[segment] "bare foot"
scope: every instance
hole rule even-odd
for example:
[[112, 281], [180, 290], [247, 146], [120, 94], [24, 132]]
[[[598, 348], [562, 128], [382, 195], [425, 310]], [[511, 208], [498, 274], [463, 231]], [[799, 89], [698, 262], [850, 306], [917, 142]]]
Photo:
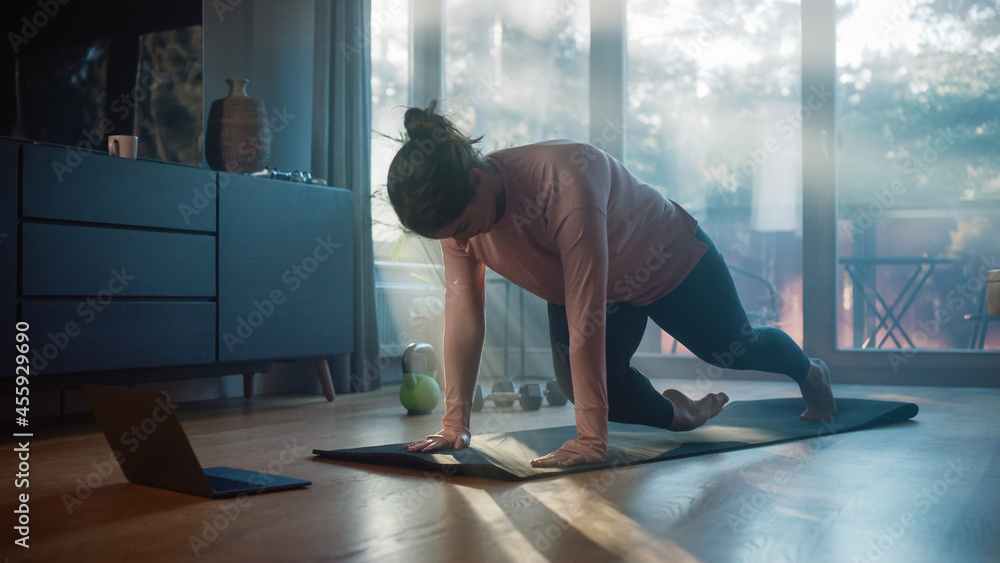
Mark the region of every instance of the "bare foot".
[[807, 408], [800, 417], [801, 420], [808, 420], [819, 421], [832, 419], [837, 411], [830, 385], [829, 369], [822, 360], [810, 358], [811, 367], [805, 379], [798, 383]]
[[710, 393], [698, 400], [693, 400], [676, 389], [667, 389], [661, 394], [673, 403], [674, 417], [667, 430], [676, 431], [688, 431], [697, 428], [721, 412], [725, 404], [729, 401], [729, 397], [724, 393]]

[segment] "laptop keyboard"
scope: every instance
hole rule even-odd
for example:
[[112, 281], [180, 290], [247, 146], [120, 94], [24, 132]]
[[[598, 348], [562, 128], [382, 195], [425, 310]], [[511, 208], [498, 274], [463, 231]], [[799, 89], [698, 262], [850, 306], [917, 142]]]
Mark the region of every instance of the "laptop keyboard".
[[251, 490], [261, 488], [261, 486], [250, 482], [226, 478], [214, 475], [207, 475], [211, 488], [216, 492], [225, 492], [237, 490]]

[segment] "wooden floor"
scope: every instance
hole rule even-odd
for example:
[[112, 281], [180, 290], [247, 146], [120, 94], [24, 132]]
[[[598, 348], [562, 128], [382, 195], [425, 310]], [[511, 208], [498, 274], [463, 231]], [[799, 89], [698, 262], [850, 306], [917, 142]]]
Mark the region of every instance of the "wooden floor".
[[[11, 523], [17, 502], [13, 476], [17, 461], [10, 445], [4, 444], [5, 477], [0, 488], [5, 538], [0, 561], [356, 561], [534, 561], [889, 562], [1000, 561], [1000, 390], [940, 388], [840, 386], [838, 395], [912, 401], [922, 409], [914, 421], [894, 426], [767, 447], [516, 484], [319, 461], [310, 451], [413, 440], [438, 429], [439, 416], [405, 417], [393, 387], [362, 395], [340, 395], [333, 404], [318, 396], [232, 399], [183, 404], [178, 411], [204, 466], [229, 465], [311, 479], [310, 489], [254, 496], [241, 500], [210, 500], [127, 483], [116, 465], [109, 464], [109, 449], [92, 420], [82, 419], [36, 433], [30, 444], [30, 550], [14, 546]], [[473, 416], [477, 432], [572, 424], [572, 406], [529, 412], [491, 408]], [[717, 384], [735, 400], [795, 395], [793, 383], [723, 382]], [[684, 383], [657, 380], [658, 388]]]

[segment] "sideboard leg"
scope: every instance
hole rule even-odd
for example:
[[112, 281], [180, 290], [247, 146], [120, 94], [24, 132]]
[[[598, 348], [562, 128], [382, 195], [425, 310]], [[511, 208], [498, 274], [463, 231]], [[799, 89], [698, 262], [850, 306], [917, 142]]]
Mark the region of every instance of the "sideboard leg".
[[328, 401], [334, 401], [336, 397], [328, 362], [325, 358], [316, 359], [316, 372], [325, 396]]
[[246, 399], [250, 399], [253, 395], [254, 390], [254, 386], [255, 372], [243, 373], [243, 394]]

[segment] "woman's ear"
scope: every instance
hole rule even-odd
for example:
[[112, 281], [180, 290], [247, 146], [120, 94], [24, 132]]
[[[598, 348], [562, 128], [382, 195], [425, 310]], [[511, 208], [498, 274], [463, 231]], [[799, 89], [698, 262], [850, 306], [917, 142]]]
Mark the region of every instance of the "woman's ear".
[[478, 188], [482, 182], [484, 177], [483, 170], [476, 167], [472, 167], [469, 172], [469, 180], [474, 188]]

